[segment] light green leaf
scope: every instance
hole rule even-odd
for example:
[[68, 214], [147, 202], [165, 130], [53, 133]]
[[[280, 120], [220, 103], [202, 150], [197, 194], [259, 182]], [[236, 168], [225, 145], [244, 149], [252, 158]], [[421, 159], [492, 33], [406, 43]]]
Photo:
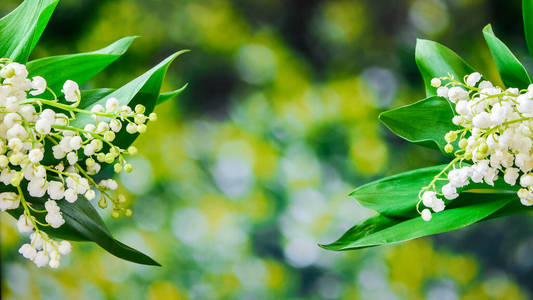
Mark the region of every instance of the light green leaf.
[[533, 0], [523, 0], [522, 3], [522, 10], [524, 26], [525, 36], [530, 55], [533, 57]]
[[[110, 93], [96, 102], [86, 103], [82, 107], [80, 103], [80, 108], [89, 109], [95, 105], [100, 104], [104, 106], [107, 99], [114, 97], [119, 100], [120, 105], [128, 105], [133, 108], [138, 104], [145, 105], [146, 109], [145, 115], [151, 113], [155, 106], [159, 97], [161, 86], [168, 67], [173, 60], [181, 54], [188, 51], [181, 51], [172, 55], [142, 75], [131, 81], [122, 87]], [[134, 141], [138, 134], [128, 134], [125, 130], [125, 125], [117, 135], [113, 143], [118, 146], [124, 149], [128, 147]], [[75, 119], [69, 124], [74, 127], [83, 128], [86, 124], [95, 122], [90, 115], [84, 114], [78, 114]]]
[[456, 201], [463, 206], [449, 207], [441, 212], [433, 214], [433, 218], [428, 222], [424, 221], [420, 216], [402, 220], [379, 215], [351, 228], [338, 240], [328, 245], [320, 245], [325, 249], [338, 251], [364, 248], [405, 241], [421, 237], [450, 231], [459, 229], [485, 219], [512, 201], [518, 201], [516, 194], [483, 194], [463, 193]]
[[69, 79], [74, 81], [81, 85], [100, 72], [124, 54], [133, 41], [137, 37], [125, 37], [102, 49], [92, 52], [76, 54], [55, 56], [30, 61], [27, 66], [30, 76], [41, 76], [45, 78], [49, 87], [59, 96], [62, 87], [65, 81]]
[[[419, 200], [418, 195], [419, 191], [430, 183], [433, 179], [446, 165], [439, 165], [405, 172], [368, 183], [354, 190], [350, 195], [363, 206], [373, 210], [385, 216], [399, 218], [412, 217], [418, 215], [416, 209], [416, 205]], [[493, 190], [502, 191], [512, 191], [518, 188], [517, 186], [510, 186], [501, 179], [496, 180], [494, 187], [484, 183], [471, 183], [457, 191], [482, 190], [489, 191]], [[437, 188], [441, 188], [444, 183], [437, 181]], [[460, 200], [456, 200], [451, 201], [445, 200], [449, 203], [454, 203]], [[463, 165], [469, 165], [463, 162]]]
[[415, 207], [418, 201], [418, 194], [422, 187], [427, 186], [431, 181], [446, 165], [439, 165], [406, 172], [368, 183], [354, 190], [350, 195], [363, 206], [376, 211], [385, 216], [398, 217], [410, 217], [418, 214]]
[[[41, 229], [56, 238], [74, 241], [89, 241], [94, 242], [110, 253], [120, 258], [140, 264], [161, 266], [156, 261], [144, 254], [114, 239], [96, 210], [86, 198], [79, 194], [77, 202], [70, 203], [65, 200], [56, 201], [61, 210], [65, 223], [60, 227], [56, 229], [49, 227], [42, 227]], [[35, 209], [43, 210], [46, 197], [40, 198], [30, 197], [26, 191], [26, 186], [23, 191], [26, 201], [33, 203]], [[21, 207], [16, 210], [7, 211], [17, 219], [23, 211]], [[32, 213], [41, 222], [45, 223], [45, 213]], [[6, 188], [2, 184], [2, 189]]]
[[436, 42], [422, 39], [418, 39], [416, 44], [415, 59], [422, 76], [425, 83], [426, 93], [427, 97], [434, 96], [436, 95], [436, 89], [432, 87], [430, 83], [432, 78], [453, 75], [457, 80], [462, 80], [465, 75], [471, 74], [474, 70], [461, 58], [454, 52], [448, 48]]
[[[107, 96], [116, 90], [111, 88], [99, 88], [101, 89], [81, 90], [81, 101], [80, 106], [87, 107], [91, 106], [103, 98]], [[161, 104], [165, 102], [173, 97], [177, 96], [183, 92], [189, 84], [185, 84], [183, 87], [177, 90], [160, 94], [156, 102], [156, 106]]]
[[507, 87], [513, 87], [522, 89], [527, 88], [531, 81], [531, 79], [528, 73], [520, 62], [506, 45], [494, 35], [491, 25], [489, 23], [483, 30], [483, 34], [498, 70], [502, 80]]
[[179, 95], [187, 88], [188, 84], [185, 84], [184, 86], [179, 89], [172, 91], [160, 94], [158, 99], [157, 100], [156, 105], [162, 104], [163, 103], [170, 99]]
[[4, 57], [9, 58], [20, 63], [26, 63], [30, 54], [36, 45], [54, 10], [60, 0], [26, 0], [14, 10], [0, 20], [0, 57]]
[[444, 146], [447, 144], [444, 138], [445, 134], [449, 131], [458, 129], [458, 127], [451, 122], [454, 115], [453, 110], [449, 102], [442, 97], [434, 96], [406, 106], [384, 112], [379, 115], [379, 118], [392, 132], [408, 141], [430, 147], [437, 147], [444, 153]]

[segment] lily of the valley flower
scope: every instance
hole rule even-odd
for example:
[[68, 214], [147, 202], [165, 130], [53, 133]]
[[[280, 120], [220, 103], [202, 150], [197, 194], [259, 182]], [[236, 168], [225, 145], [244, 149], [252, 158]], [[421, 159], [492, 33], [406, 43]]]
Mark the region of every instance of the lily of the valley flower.
[[[119, 217], [120, 213], [131, 217], [132, 211], [123, 207], [125, 200], [123, 195], [113, 196], [112, 192], [117, 189], [118, 183], [112, 179], [105, 179], [97, 183], [91, 176], [97, 174], [101, 169], [103, 164], [113, 164], [115, 172], [131, 171], [132, 167], [126, 160], [125, 155], [133, 155], [137, 150], [133, 147], [122, 149], [112, 143], [124, 126], [129, 134], [142, 133], [146, 130], [146, 122], [158, 118], [154, 113], [144, 116], [145, 106], [139, 105], [132, 109], [115, 98], [106, 99], [105, 105], [96, 104], [89, 110], [78, 108], [81, 100], [81, 94], [78, 84], [70, 79], [65, 82], [61, 91], [66, 102], [62, 102], [47, 86], [45, 78], [37, 76], [30, 79], [25, 65], [12, 62], [8, 59], [0, 59], [0, 182], [14, 191], [0, 193], [0, 210], [5, 211], [22, 207], [22, 213], [17, 222], [17, 227], [20, 233], [30, 233], [30, 243], [24, 244], [19, 250], [20, 254], [40, 267], [47, 265], [57, 269], [61, 256], [69, 253], [71, 249], [69, 242], [53, 240], [41, 229], [45, 226], [59, 228], [66, 222], [59, 204], [61, 200], [70, 203], [80, 201], [95, 199], [97, 189], [101, 195], [98, 205], [103, 208], [107, 207], [109, 200], [113, 206], [112, 217]], [[80, 114], [89, 114], [95, 121], [82, 128], [72, 126], [71, 122]], [[44, 210], [38, 210], [30, 200], [25, 198], [23, 188], [32, 197], [44, 197], [48, 199], [44, 204]], [[45, 95], [48, 90], [54, 99], [36, 98], [36, 96]], [[44, 214], [44, 221], [36, 218], [36, 213]]]
[[[431, 85], [437, 89], [437, 94], [447, 99], [454, 104], [456, 114], [453, 118], [453, 123], [461, 127], [461, 129], [448, 132], [445, 136], [447, 144], [444, 149], [449, 153], [454, 153], [455, 159], [438, 174], [430, 184], [421, 190], [419, 196], [420, 200], [417, 206], [424, 220], [430, 221], [432, 212], [438, 212], [444, 209], [444, 203], [442, 199], [452, 200], [459, 196], [459, 189], [467, 186], [470, 182], [487, 184], [493, 186], [500, 175], [506, 183], [512, 186], [519, 184], [521, 188], [516, 192], [522, 204], [528, 206], [533, 205], [533, 84], [523, 91], [516, 88], [503, 89], [484, 79], [480, 73], [476, 72], [465, 77], [463, 82], [459, 82], [451, 76], [431, 79]], [[436, 184], [437, 180], [445, 180], [448, 182], [438, 190]], [[457, 141], [458, 149], [454, 149], [452, 143]], [[419, 204], [423, 204], [426, 208], [420, 211]], [[471, 165], [463, 162], [472, 161]], [[447, 178], [441, 178], [447, 173]]]

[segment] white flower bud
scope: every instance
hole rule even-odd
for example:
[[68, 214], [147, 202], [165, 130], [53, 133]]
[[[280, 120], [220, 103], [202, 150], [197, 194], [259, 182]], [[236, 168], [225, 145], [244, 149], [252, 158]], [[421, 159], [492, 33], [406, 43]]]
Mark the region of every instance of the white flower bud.
[[68, 241], [61, 241], [58, 246], [59, 253], [62, 255], [68, 255], [71, 251], [72, 246], [71, 245]]
[[481, 73], [475, 72], [469, 75], [468, 76], [466, 80], [466, 84], [473, 87], [479, 82], [482, 77]]
[[435, 88], [439, 88], [441, 85], [441, 80], [438, 78], [433, 78], [431, 81], [431, 86]]
[[68, 80], [64, 83], [62, 91], [61, 89], [61, 91], [65, 96], [66, 101], [71, 102], [77, 102], [81, 99], [81, 95], [78, 84], [72, 80]]
[[21, 214], [17, 222], [17, 228], [19, 232], [24, 233], [28, 233], [33, 231], [33, 225], [29, 217], [24, 214]]
[[430, 210], [428, 209], [424, 209], [423, 211], [422, 209], [421, 216], [424, 221], [430, 221], [432, 219], [432, 215]]
[[29, 152], [28, 156], [29, 160], [33, 163], [37, 163], [41, 161], [43, 158], [44, 154], [42, 150], [43, 149], [33, 149]]
[[82, 140], [80, 136], [75, 136], [71, 138], [69, 143], [71, 148], [74, 150], [78, 150], [81, 146], [82, 142]]
[[113, 97], [114, 98], [109, 98], [106, 102], [106, 111], [109, 112], [116, 112], [118, 109], [120, 104], [118, 100], [117, 99]]
[[36, 76], [32, 78], [31, 87], [34, 90], [29, 93], [34, 96], [42, 94], [46, 89], [46, 81], [43, 77], [37, 76]]
[[38, 251], [36, 255], [34, 259], [35, 260], [33, 260], [37, 267], [42, 267], [47, 265], [49, 261], [49, 257], [46, 255], [44, 251]]

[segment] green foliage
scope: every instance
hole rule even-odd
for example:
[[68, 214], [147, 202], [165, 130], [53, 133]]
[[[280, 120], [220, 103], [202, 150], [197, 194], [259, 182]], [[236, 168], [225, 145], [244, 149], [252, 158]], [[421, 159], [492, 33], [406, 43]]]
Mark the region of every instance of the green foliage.
[[137, 37], [125, 37], [102, 49], [93, 52], [76, 54], [47, 57], [28, 62], [27, 66], [30, 76], [41, 76], [47, 79], [48, 86], [53, 90], [59, 92], [63, 84], [67, 80], [72, 80], [81, 85], [103, 70], [125, 53], [133, 41]]
[[[112, 97], [119, 99], [120, 105], [128, 105], [133, 108], [138, 104], [143, 104], [146, 108], [146, 114], [152, 112], [158, 100], [162, 83], [167, 70], [172, 61], [181, 54], [188, 51], [180, 51], [170, 56], [151, 69], [122, 87], [110, 93], [96, 101], [87, 102], [80, 104], [80, 108], [88, 109], [97, 104], [105, 105], [106, 100]], [[114, 143], [125, 150], [134, 140], [139, 134], [132, 135], [126, 133], [125, 128], [123, 128], [117, 135]], [[69, 124], [72, 126], [82, 128], [89, 123], [95, 123], [91, 116], [84, 114], [78, 114], [75, 119]]]
[[[80, 195], [80, 200], [73, 203], [69, 203], [65, 201], [57, 201], [66, 223], [56, 229], [49, 227], [43, 227], [44, 231], [53, 236], [62, 239], [74, 241], [90, 241], [94, 242], [110, 253], [120, 258], [141, 264], [160, 266], [158, 263], [146, 255], [114, 239], [96, 210], [89, 201]], [[32, 198], [25, 192], [25, 199], [30, 199], [36, 209], [44, 210], [44, 204], [48, 198]], [[16, 219], [23, 213], [23, 208], [15, 210], [9, 211]], [[35, 213], [35, 215], [40, 222], [45, 223], [45, 213]]]
[[21, 63], [26, 63], [30, 54], [36, 45], [48, 22], [59, 0], [25, 0], [22, 4], [9, 14], [0, 20], [0, 40], [2, 41], [0, 45], [0, 57], [6, 57]]
[[158, 105], [163, 103], [170, 99], [175, 97], [181, 94], [187, 88], [188, 84], [185, 84], [184, 86], [176, 90], [168, 92], [162, 93], [159, 96], [159, 97], [156, 102], [156, 105]]
[[528, 73], [519, 61], [505, 44], [494, 35], [491, 25], [489, 23], [483, 30], [484, 37], [500, 74], [502, 80], [507, 87], [513, 87], [523, 89], [527, 88], [531, 81], [531, 79]]
[[333, 243], [322, 247], [329, 250], [346, 250], [363, 248], [405, 241], [424, 236], [441, 233], [461, 228], [483, 220], [503, 207], [512, 201], [518, 201], [517, 195], [511, 194], [488, 194], [462, 193], [459, 198], [454, 200], [454, 204], [461, 205], [456, 207], [451, 205], [445, 210], [435, 215], [430, 223], [417, 216], [407, 219], [395, 219], [379, 215], [351, 228], [340, 239]]
[[533, 16], [533, 0], [523, 0], [522, 3], [523, 18], [524, 26], [525, 37], [528, 48], [531, 56], [533, 56], [533, 18], [530, 17]]
[[[435, 214], [430, 222], [425, 222], [417, 213], [418, 193], [425, 186], [443, 169], [443, 166], [433, 166], [404, 173], [378, 180], [359, 187], [351, 194], [362, 206], [376, 211], [378, 215], [356, 225], [349, 230], [336, 242], [321, 247], [331, 250], [345, 250], [376, 246], [454, 230], [481, 221], [507, 215], [525, 212], [529, 209], [519, 203], [516, 193], [510, 192], [519, 189], [515, 186], [510, 186], [500, 179], [495, 182], [495, 187], [484, 184], [471, 184], [465, 187], [459, 197], [446, 203], [448, 209]], [[460, 80], [474, 71], [468, 64], [453, 51], [438, 43], [426, 40], [418, 40], [416, 47], [416, 62], [424, 80], [428, 98], [416, 103], [381, 113], [379, 118], [392, 132], [411, 142], [433, 147], [437, 146], [442, 151], [447, 142], [443, 139], [447, 132], [458, 129], [451, 121], [454, 115], [453, 106], [446, 99], [434, 96], [437, 90], [430, 84], [431, 79], [437, 77], [452, 76]], [[529, 74], [507, 46], [495, 36], [489, 24], [483, 30], [484, 37], [503, 81], [508, 87], [527, 88], [531, 82]], [[533, 12], [533, 1], [523, 0], [523, 6], [525, 30], [527, 43], [531, 50], [533, 46], [533, 23], [530, 16]]]
[[447, 76], [450, 74], [457, 78], [461, 79], [466, 75], [471, 73], [475, 70], [468, 65], [465, 61], [454, 52], [448, 48], [436, 42], [422, 39], [418, 39], [416, 44], [415, 57], [416, 62], [424, 81], [426, 90], [426, 94], [428, 97], [436, 95], [436, 89], [430, 85], [431, 78]]
[[418, 216], [418, 213], [413, 209], [418, 201], [418, 192], [436, 175], [445, 167], [441, 165], [416, 170], [388, 177], [369, 183], [358, 188], [349, 195], [354, 198], [363, 206], [374, 210], [383, 215], [391, 217], [409, 217]]
[[[58, 201], [66, 223], [57, 230], [46, 226], [44, 230], [52, 236], [73, 241], [90, 241], [94, 242], [110, 253], [126, 260], [142, 264], [155, 265], [160, 265], [149, 257], [134, 249], [121, 243], [113, 238], [98, 213], [89, 201], [83, 198], [71, 204], [65, 201]], [[44, 76], [48, 81], [49, 87], [58, 92], [67, 78], [82, 84], [100, 72], [126, 52], [135, 37], [126, 37], [100, 50], [86, 53], [48, 57], [35, 60], [28, 63], [29, 76]], [[0, 57], [6, 57], [21, 63], [26, 63], [30, 54], [42, 33], [58, 1], [36, 0], [26, 0], [20, 6], [7, 16], [0, 20]], [[171, 62], [178, 56], [187, 51], [181, 51], [172, 55], [145, 73], [118, 89], [99, 89], [82, 91], [82, 101], [79, 108], [89, 108], [97, 104], [104, 104], [107, 99], [111, 97], [117, 98], [121, 105], [128, 105], [133, 108], [138, 104], [143, 104], [146, 108], [146, 113], [151, 113], [156, 105], [178, 95], [185, 89], [186, 85], [178, 90], [163, 94], [159, 93], [167, 70]], [[116, 144], [122, 148], [127, 148], [137, 136], [125, 134], [125, 128], [117, 134]], [[89, 115], [78, 114], [71, 125], [82, 129], [86, 124], [94, 121]], [[40, 198], [32, 198], [24, 191], [26, 200], [32, 203], [38, 208], [42, 208], [46, 199]], [[10, 212], [17, 218], [23, 211], [17, 210]], [[42, 213], [39, 217], [45, 220]], [[2, 191], [7, 189], [3, 186]]]
[[447, 132], [459, 128], [451, 122], [454, 114], [450, 104], [446, 99], [437, 96], [433, 96], [412, 104], [384, 112], [379, 115], [379, 119], [393, 132], [397, 135], [411, 142], [431, 147], [438, 147], [444, 154], [444, 146], [447, 144], [444, 137]]

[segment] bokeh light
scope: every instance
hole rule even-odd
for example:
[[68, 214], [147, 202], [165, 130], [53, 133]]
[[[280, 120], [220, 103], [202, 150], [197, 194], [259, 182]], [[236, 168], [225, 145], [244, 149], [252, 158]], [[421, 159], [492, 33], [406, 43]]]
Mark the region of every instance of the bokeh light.
[[[136, 142], [140, 155], [131, 160], [136, 171], [119, 176], [122, 191], [127, 194], [134, 216], [114, 221], [105, 210], [104, 219], [117, 238], [151, 255], [163, 265], [159, 268], [135, 265], [114, 257], [92, 244], [75, 243], [73, 252], [57, 271], [37, 268], [17, 255], [20, 242], [13, 220], [6, 214], [1, 215], [2, 299], [291, 299], [527, 299], [532, 292], [531, 221], [527, 216], [497, 221], [439, 236], [386, 247], [339, 253], [325, 251], [316, 244], [331, 242], [352, 225], [374, 214], [347, 196], [353, 188], [379, 177], [444, 161], [440, 153], [401, 141], [378, 123], [378, 112], [424, 98], [423, 85], [414, 61], [415, 37], [439, 39], [490, 75], [496, 74], [493, 66], [484, 64], [488, 55], [479, 30], [488, 22], [517, 22], [520, 10], [514, 11], [516, 19], [497, 13], [500, 1], [447, 1], [443, 0], [383, 1], [298, 1], [298, 5], [281, 1], [210, 0], [108, 1], [77, 0], [61, 2], [33, 57], [98, 49], [126, 35], [140, 35], [126, 55], [84, 87], [118, 87], [176, 49], [192, 49], [172, 65], [164, 85], [164, 92], [190, 83], [185, 93], [155, 109], [160, 116]], [[526, 53], [519, 31], [502, 29], [501, 35], [522, 53]], [[4, 15], [20, 1], [2, 0], [0, 10]], [[514, 234], [504, 236], [508, 227], [518, 228]]]

